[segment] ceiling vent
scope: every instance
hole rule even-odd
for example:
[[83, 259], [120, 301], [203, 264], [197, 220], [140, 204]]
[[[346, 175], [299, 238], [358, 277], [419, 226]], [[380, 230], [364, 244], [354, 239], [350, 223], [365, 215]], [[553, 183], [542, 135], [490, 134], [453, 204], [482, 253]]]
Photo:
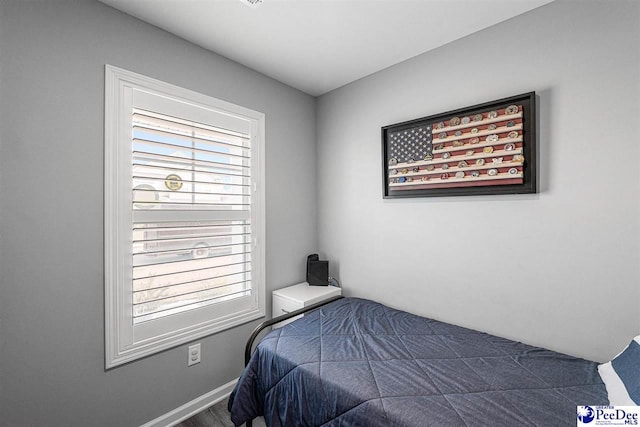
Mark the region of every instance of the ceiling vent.
[[262, 4], [263, 0], [239, 0], [243, 3], [248, 6], [255, 8]]

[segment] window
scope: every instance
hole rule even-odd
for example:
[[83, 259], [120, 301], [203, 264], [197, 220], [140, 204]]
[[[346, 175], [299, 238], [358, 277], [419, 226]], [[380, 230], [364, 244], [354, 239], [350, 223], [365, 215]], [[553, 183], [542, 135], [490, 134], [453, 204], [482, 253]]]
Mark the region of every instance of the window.
[[110, 368], [263, 316], [265, 312], [264, 261], [264, 219], [263, 182], [264, 114], [107, 65], [105, 103], [105, 283], [106, 367]]

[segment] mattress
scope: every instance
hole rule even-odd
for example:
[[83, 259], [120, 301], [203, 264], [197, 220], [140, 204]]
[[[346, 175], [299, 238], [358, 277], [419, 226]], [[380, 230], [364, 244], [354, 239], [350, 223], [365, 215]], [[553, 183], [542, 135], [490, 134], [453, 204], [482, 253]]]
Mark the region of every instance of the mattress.
[[334, 302], [266, 335], [257, 347], [229, 399], [231, 418], [236, 426], [262, 415], [269, 426], [576, 426], [576, 405], [608, 405], [606, 390], [597, 372], [597, 363], [397, 310], [372, 301], [355, 298], [346, 298]]

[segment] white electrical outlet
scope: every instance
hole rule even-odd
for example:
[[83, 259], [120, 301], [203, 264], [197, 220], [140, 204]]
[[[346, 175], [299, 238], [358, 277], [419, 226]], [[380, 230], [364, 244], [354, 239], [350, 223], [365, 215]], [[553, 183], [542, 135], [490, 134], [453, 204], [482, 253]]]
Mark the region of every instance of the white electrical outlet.
[[195, 364], [200, 363], [201, 359], [201, 343], [197, 343], [188, 347], [188, 366], [194, 365]]

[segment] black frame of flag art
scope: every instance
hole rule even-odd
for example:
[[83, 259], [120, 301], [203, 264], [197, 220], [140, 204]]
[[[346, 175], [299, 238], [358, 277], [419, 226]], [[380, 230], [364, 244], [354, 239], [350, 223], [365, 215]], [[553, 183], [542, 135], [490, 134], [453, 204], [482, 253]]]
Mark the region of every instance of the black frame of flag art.
[[535, 91], [524, 94], [472, 106], [388, 126], [382, 127], [383, 198], [513, 194], [536, 193], [536, 128]]

